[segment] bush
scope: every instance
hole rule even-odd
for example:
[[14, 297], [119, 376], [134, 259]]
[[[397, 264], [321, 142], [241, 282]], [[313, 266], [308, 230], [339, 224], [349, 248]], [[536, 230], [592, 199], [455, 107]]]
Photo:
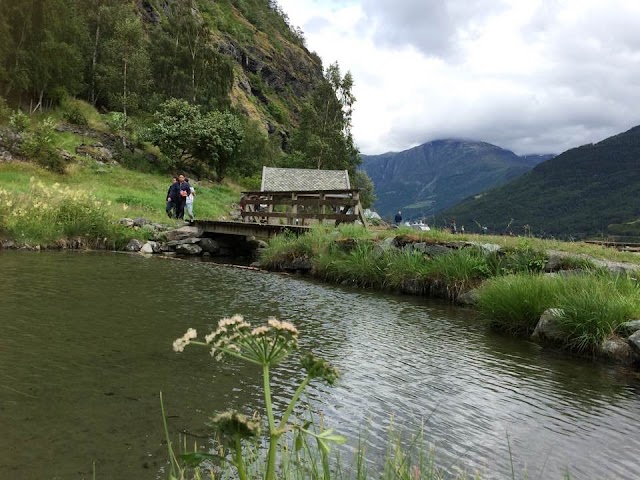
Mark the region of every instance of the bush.
[[23, 133], [28, 129], [30, 125], [30, 121], [29, 116], [20, 110], [16, 110], [9, 116], [9, 123], [12, 129], [18, 133]]
[[86, 116], [78, 102], [68, 99], [63, 102], [62, 107], [63, 112], [62, 115], [65, 120], [72, 124], [80, 126], [88, 126], [88, 120]]
[[29, 159], [34, 160], [43, 167], [59, 173], [64, 173], [65, 167], [65, 162], [60, 153], [54, 145], [54, 132], [55, 122], [50, 118], [48, 118], [39, 123], [33, 132], [25, 133], [21, 147], [21, 153]]

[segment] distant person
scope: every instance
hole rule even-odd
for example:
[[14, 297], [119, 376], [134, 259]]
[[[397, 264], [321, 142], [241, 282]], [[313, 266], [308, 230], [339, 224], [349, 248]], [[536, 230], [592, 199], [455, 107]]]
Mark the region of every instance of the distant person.
[[485, 226], [483, 226], [482, 229], [482, 234], [485, 235], [487, 234], [488, 228]]
[[169, 218], [173, 218], [175, 215], [175, 210], [178, 197], [178, 193], [176, 189], [177, 177], [172, 177], [172, 182], [168, 189], [167, 195], [166, 206], [166, 213]]
[[464, 225], [461, 225], [460, 229], [460, 233], [463, 234], [465, 233], [465, 229]]
[[402, 221], [402, 216], [401, 211], [398, 211], [394, 218], [395, 225], [400, 225]]
[[[189, 216], [189, 221], [192, 222], [196, 219], [195, 218], [193, 211], [193, 206], [195, 194], [195, 190], [194, 187], [190, 186], [189, 194], [187, 195], [186, 200], [186, 204], [185, 202], [187, 212]], [[189, 179], [188, 178], [184, 180], [188, 183], [189, 183]]]
[[456, 234], [457, 232], [457, 228], [455, 220], [452, 220], [450, 226], [450, 230], [451, 234]]
[[184, 219], [184, 212], [186, 204], [186, 199], [190, 192], [190, 184], [186, 180], [185, 174], [180, 174], [178, 177], [177, 188], [178, 194], [178, 198], [176, 206], [176, 218], [180, 219]]

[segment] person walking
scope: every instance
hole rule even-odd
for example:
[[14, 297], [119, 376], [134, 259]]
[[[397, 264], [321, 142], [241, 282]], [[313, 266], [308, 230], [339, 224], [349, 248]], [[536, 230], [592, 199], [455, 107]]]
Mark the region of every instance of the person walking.
[[[186, 200], [186, 204], [185, 202], [187, 212], [189, 216], [189, 221], [192, 222], [196, 219], [195, 218], [193, 211], [193, 205], [195, 194], [195, 190], [193, 186], [190, 186], [189, 194], [187, 195]], [[184, 180], [188, 183], [189, 183], [189, 179], [188, 178]]]
[[401, 211], [398, 211], [394, 218], [395, 225], [398, 226], [402, 221], [402, 216]]
[[175, 210], [179, 192], [178, 192], [176, 187], [177, 183], [177, 177], [172, 177], [172, 182], [168, 189], [167, 195], [166, 206], [166, 212], [168, 217], [172, 219], [175, 215]]

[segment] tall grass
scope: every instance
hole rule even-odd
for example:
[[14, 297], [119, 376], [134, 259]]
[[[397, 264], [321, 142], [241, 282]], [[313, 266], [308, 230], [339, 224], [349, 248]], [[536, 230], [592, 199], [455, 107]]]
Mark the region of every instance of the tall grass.
[[430, 276], [435, 289], [445, 289], [447, 297], [452, 300], [456, 299], [460, 293], [475, 287], [483, 280], [490, 275], [485, 256], [477, 250], [461, 249], [449, 254], [436, 257], [430, 263]]
[[578, 352], [594, 353], [605, 339], [616, 331], [621, 324], [631, 319], [640, 318], [640, 284], [638, 280], [625, 275], [609, 275], [604, 274], [590, 277], [583, 276], [571, 278], [564, 282], [564, 287], [557, 290], [555, 301], [564, 314], [558, 319], [559, 326], [566, 334], [565, 346]]
[[33, 180], [28, 191], [16, 194], [0, 189], [0, 229], [7, 236], [21, 242], [51, 245], [61, 240], [83, 238], [87, 246], [98, 243], [115, 247], [121, 246], [132, 232], [122, 226], [114, 224], [105, 204], [85, 192], [54, 184], [50, 187]]
[[516, 334], [530, 334], [535, 328], [541, 315], [546, 309], [554, 306], [556, 293], [559, 283], [556, 279], [550, 277], [532, 274], [519, 274], [499, 277], [491, 279], [484, 283], [480, 289], [477, 307], [483, 317], [487, 318], [494, 328]]
[[494, 328], [515, 333], [529, 334], [534, 330], [542, 313], [549, 308], [557, 308], [563, 314], [557, 317], [557, 325], [564, 335], [563, 345], [572, 350], [588, 353], [596, 352], [603, 341], [617, 329], [625, 321], [640, 317], [640, 285], [638, 280], [624, 275], [601, 274], [597, 275], [582, 275], [567, 277], [553, 277], [530, 274], [520, 274], [495, 278], [486, 282], [479, 291], [478, 309]]

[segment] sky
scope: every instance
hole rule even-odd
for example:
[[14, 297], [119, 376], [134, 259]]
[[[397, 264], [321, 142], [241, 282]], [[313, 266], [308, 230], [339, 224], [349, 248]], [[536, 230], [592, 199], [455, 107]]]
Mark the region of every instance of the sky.
[[596, 142], [640, 124], [640, 0], [278, 0], [293, 26], [302, 28], [309, 49], [319, 54], [325, 67], [337, 60], [343, 73], [350, 71], [354, 78], [355, 110], [353, 116], [353, 135], [363, 155], [404, 150], [435, 139], [454, 138], [486, 141], [522, 154], [543, 153], [560, 153], [570, 148]]

